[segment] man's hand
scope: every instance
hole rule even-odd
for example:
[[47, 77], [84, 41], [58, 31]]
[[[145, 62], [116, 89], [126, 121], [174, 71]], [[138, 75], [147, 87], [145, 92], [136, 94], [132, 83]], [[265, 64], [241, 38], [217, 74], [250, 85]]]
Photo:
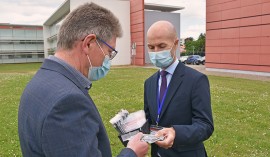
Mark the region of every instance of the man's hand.
[[173, 127], [169, 128], [164, 128], [161, 130], [159, 130], [156, 134], [156, 136], [163, 136], [166, 138], [162, 141], [158, 141], [154, 143], [156, 144], [160, 147], [167, 149], [172, 147], [174, 143], [175, 135], [175, 131]]
[[140, 140], [141, 139], [143, 134], [141, 132], [137, 134], [128, 142], [127, 147], [128, 148], [132, 149], [135, 153], [136, 153], [137, 157], [143, 157], [147, 155], [149, 147], [148, 143], [145, 142]]

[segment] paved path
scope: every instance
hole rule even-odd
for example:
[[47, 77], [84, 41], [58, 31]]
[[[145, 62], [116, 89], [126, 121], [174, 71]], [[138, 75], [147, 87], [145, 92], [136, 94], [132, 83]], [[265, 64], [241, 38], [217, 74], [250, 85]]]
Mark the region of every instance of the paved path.
[[[256, 75], [244, 74], [232, 73], [228, 72], [224, 72], [208, 71], [206, 70], [204, 65], [186, 65], [201, 72], [207, 75], [221, 76], [228, 77], [241, 78], [255, 80], [266, 81], [270, 81], [270, 76], [262, 76]], [[151, 65], [148, 65], [144, 67], [148, 68], [155, 68], [155, 67]]]
[[221, 76], [228, 77], [241, 78], [254, 80], [269, 81], [270, 81], [270, 76], [262, 76], [258, 75], [244, 74], [235, 73], [227, 72], [222, 72], [212, 71], [208, 71], [206, 70], [204, 65], [188, 65], [188, 66], [193, 68], [207, 75]]

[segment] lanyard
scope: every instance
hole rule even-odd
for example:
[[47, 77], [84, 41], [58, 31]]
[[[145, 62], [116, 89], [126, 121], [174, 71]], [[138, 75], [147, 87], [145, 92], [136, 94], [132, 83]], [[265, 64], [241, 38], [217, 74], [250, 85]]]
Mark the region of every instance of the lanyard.
[[[157, 127], [160, 120], [160, 115], [162, 110], [163, 104], [164, 106], [164, 101], [166, 97], [168, 88], [169, 87], [169, 85], [166, 89], [161, 102], [158, 100], [160, 100], [159, 97], [160, 99], [160, 94], [159, 89], [161, 88], [158, 88], [157, 94], [158, 92], [157, 100], [157, 104], [158, 108], [157, 115], [156, 123]], [[161, 77], [158, 77], [158, 84], [159, 82], [159, 78]]]

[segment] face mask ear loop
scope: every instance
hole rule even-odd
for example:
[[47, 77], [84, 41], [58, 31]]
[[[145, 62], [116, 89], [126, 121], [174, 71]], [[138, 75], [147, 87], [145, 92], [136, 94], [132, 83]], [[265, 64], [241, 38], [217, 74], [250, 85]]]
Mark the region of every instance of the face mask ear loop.
[[170, 52], [174, 60], [176, 57], [176, 51], [175, 54], [172, 52], [172, 48]]
[[175, 42], [174, 42], [171, 48], [170, 52], [173, 57], [174, 60], [176, 57], [176, 51], [174, 56], [172, 53], [173, 47], [175, 46]]
[[90, 69], [92, 69], [92, 65], [88, 55], [87, 54], [88, 61], [89, 59]]
[[98, 45], [104, 56], [106, 56], [98, 41], [96, 39], [96, 42]]

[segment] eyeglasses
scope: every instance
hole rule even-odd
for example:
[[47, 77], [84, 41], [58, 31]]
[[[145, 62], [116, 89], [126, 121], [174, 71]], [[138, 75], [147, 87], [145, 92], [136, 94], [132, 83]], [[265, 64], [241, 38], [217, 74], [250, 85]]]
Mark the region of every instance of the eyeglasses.
[[[109, 59], [111, 60], [117, 55], [118, 51], [116, 50], [111, 46], [103, 40], [100, 38], [96, 36], [96, 40], [97, 39], [103, 43], [111, 49], [112, 51], [113, 52], [109, 53]], [[84, 41], [86, 37], [85, 38], [80, 41]]]
[[116, 50], [111, 46], [103, 40], [97, 37], [97, 39], [103, 43], [107, 46], [112, 50], [113, 50], [110, 54], [109, 52], [109, 57], [111, 61], [117, 54], [119, 52]]

